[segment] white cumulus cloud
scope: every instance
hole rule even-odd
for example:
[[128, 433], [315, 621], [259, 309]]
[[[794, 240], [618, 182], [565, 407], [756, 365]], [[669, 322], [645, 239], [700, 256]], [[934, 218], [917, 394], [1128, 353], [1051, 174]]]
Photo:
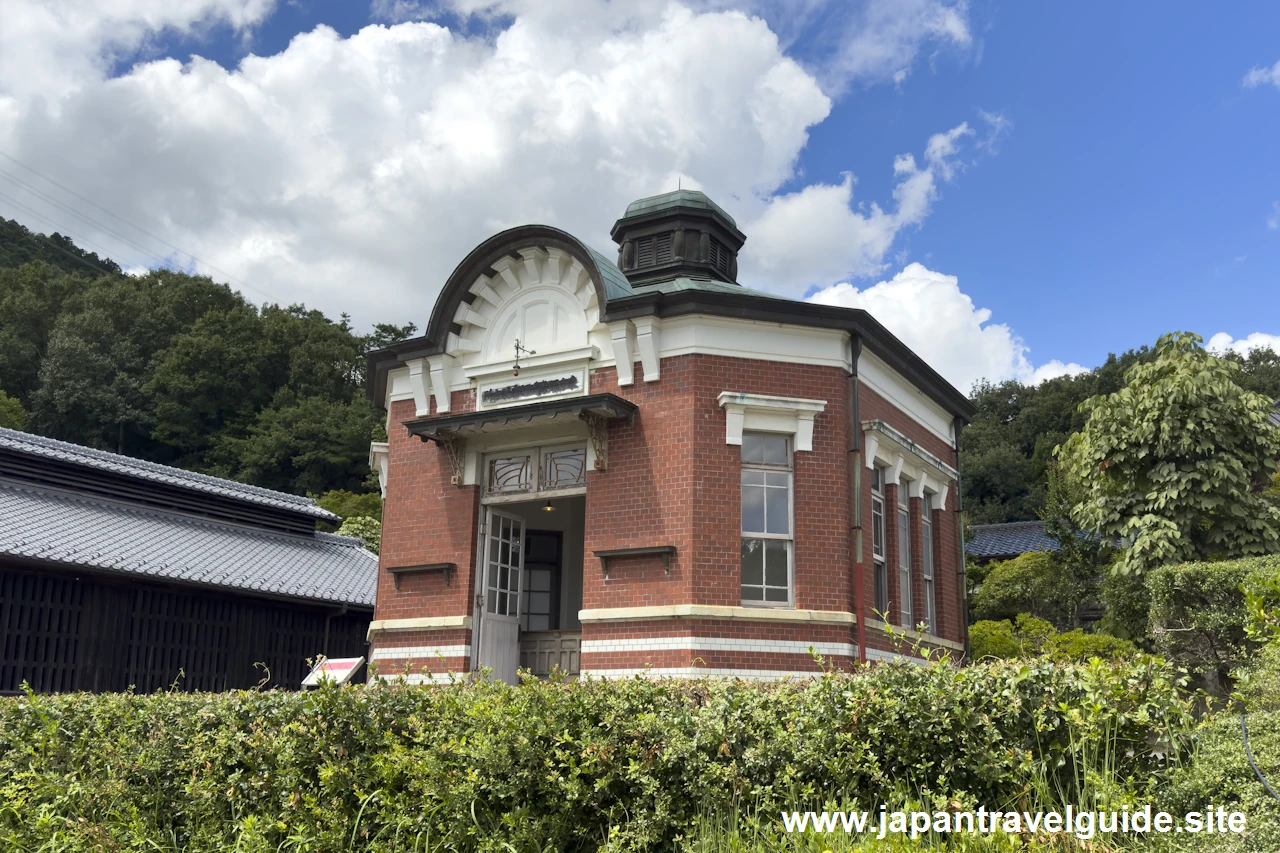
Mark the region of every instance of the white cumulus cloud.
[[[372, 10], [388, 21], [344, 37], [324, 25], [298, 35], [278, 54], [247, 57], [234, 69], [203, 59], [154, 58], [154, 48], [165, 33], [198, 39], [208, 27], [229, 28], [247, 40], [273, 9], [273, 0], [105, 0], [101, 3], [6, 0], [0, 39], [0, 154], [0, 203], [0, 213], [43, 231], [59, 230], [132, 269], [167, 261], [243, 287], [251, 298], [306, 303], [329, 314], [350, 313], [359, 326], [378, 321], [425, 323], [441, 283], [472, 247], [501, 228], [538, 221], [562, 227], [605, 252], [613, 249], [607, 230], [630, 200], [684, 185], [702, 188], [733, 213], [749, 236], [741, 267], [744, 283], [796, 296], [821, 286], [817, 299], [864, 306], [964, 390], [978, 377], [1035, 380], [1079, 366], [1029, 363], [1023, 342], [960, 292], [956, 280], [913, 263], [891, 280], [862, 289], [832, 282], [882, 274], [897, 239], [926, 220], [944, 185], [994, 148], [1009, 120], [989, 113], [932, 136], [893, 161], [893, 199], [855, 200], [856, 177], [791, 187], [810, 129], [828, 116], [835, 96], [852, 82], [904, 86], [919, 56], [971, 43], [965, 3], [945, 0], [809, 0], [796, 4], [719, 0], [604, 2], [600, 0], [450, 0], [446, 4], [380, 0]], [[432, 18], [443, 6], [455, 14], [480, 16], [482, 26], [454, 32]], [[796, 59], [789, 48], [804, 36], [806, 50]]]
[[1050, 378], [1087, 372], [1087, 368], [1075, 363], [1065, 364], [1057, 359], [1035, 367], [1030, 360], [1028, 346], [1005, 324], [991, 322], [991, 310], [977, 307], [971, 298], [960, 289], [958, 278], [928, 269], [920, 263], [911, 263], [891, 279], [860, 289], [846, 282], [822, 289], [808, 299], [820, 304], [864, 309], [944, 376], [953, 386], [967, 393], [978, 379], [999, 381], [1012, 378], [1033, 385]]
[[1255, 349], [1270, 349], [1280, 355], [1280, 335], [1274, 335], [1261, 332], [1254, 332], [1243, 338], [1235, 339], [1227, 332], [1220, 332], [1213, 335], [1207, 342], [1207, 348], [1213, 352], [1224, 353], [1229, 351], [1244, 355]]

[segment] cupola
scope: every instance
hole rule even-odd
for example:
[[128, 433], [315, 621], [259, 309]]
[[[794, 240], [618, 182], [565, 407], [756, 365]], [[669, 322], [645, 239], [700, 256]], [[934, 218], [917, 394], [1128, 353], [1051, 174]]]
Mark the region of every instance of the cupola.
[[745, 240], [732, 217], [700, 191], [682, 189], [632, 202], [611, 230], [611, 237], [619, 245], [618, 266], [633, 286], [649, 285], [682, 277], [718, 280], [736, 284], [737, 255]]

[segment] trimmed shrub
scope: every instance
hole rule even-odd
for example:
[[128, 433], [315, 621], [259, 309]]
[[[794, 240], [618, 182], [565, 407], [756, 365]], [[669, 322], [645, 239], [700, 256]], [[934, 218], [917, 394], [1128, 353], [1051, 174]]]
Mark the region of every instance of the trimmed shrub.
[[60, 850], [98, 850], [110, 838], [112, 849], [381, 851], [404, 850], [651, 850], [669, 846], [704, 814], [807, 807], [832, 799], [876, 805], [906, 790], [920, 796], [948, 796], [968, 804], [1009, 804], [1047, 774], [1068, 795], [1105, 748], [1118, 777], [1137, 790], [1159, 785], [1185, 747], [1189, 718], [1173, 670], [1157, 660], [1124, 664], [1059, 665], [1044, 660], [957, 668], [947, 663], [883, 665], [863, 674], [763, 685], [718, 681], [528, 682], [516, 687], [478, 680], [449, 687], [322, 688], [308, 693], [264, 693], [29, 696], [0, 702], [0, 848], [27, 850], [56, 839]]
[[1211, 693], [1220, 695], [1226, 692], [1230, 671], [1243, 663], [1256, 644], [1247, 637], [1251, 616], [1245, 600], [1249, 591], [1262, 589], [1273, 581], [1280, 569], [1280, 555], [1209, 563], [1189, 563], [1161, 567], [1150, 572], [1145, 581], [1150, 597], [1150, 622], [1152, 638], [1159, 651], [1203, 678], [1205, 688]]

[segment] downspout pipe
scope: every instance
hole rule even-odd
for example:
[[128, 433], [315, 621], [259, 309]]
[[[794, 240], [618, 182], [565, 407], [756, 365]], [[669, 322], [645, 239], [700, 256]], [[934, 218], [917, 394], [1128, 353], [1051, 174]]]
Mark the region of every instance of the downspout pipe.
[[963, 526], [963, 506], [962, 469], [959, 450], [962, 431], [966, 423], [963, 418], [957, 417], [953, 420], [956, 451], [956, 472], [957, 536], [959, 552], [959, 558], [957, 574], [962, 622], [962, 634], [966, 660], [971, 659], [969, 640], [969, 610], [967, 592], [966, 552]]
[[847, 376], [850, 415], [846, 423], [847, 469], [847, 479], [851, 500], [851, 515], [848, 526], [848, 550], [850, 562], [854, 573], [853, 581], [858, 653], [860, 663], [866, 663], [866, 634], [862, 520], [863, 516], [861, 479], [863, 470], [861, 421], [860, 417], [857, 368], [862, 348], [862, 338], [855, 332], [850, 332], [850, 369]]

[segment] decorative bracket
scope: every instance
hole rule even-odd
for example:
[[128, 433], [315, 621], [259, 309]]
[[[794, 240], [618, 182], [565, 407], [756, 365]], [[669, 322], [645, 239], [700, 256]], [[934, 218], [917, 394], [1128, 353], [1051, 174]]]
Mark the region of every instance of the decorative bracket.
[[609, 563], [611, 558], [661, 554], [664, 558], [664, 571], [669, 575], [671, 568], [671, 559], [677, 550], [675, 546], [663, 546], [628, 548], [594, 551], [593, 554], [600, 559], [603, 573], [606, 579], [609, 574]]
[[465, 454], [465, 439], [457, 434], [442, 434], [438, 440], [439, 444], [444, 447], [448, 455], [452, 471], [451, 480], [452, 485], [458, 486], [463, 484], [463, 477]]
[[608, 464], [608, 419], [599, 414], [589, 411], [584, 411], [581, 416], [587, 424], [591, 443], [595, 458], [594, 466], [596, 470], [603, 471], [607, 470]]

